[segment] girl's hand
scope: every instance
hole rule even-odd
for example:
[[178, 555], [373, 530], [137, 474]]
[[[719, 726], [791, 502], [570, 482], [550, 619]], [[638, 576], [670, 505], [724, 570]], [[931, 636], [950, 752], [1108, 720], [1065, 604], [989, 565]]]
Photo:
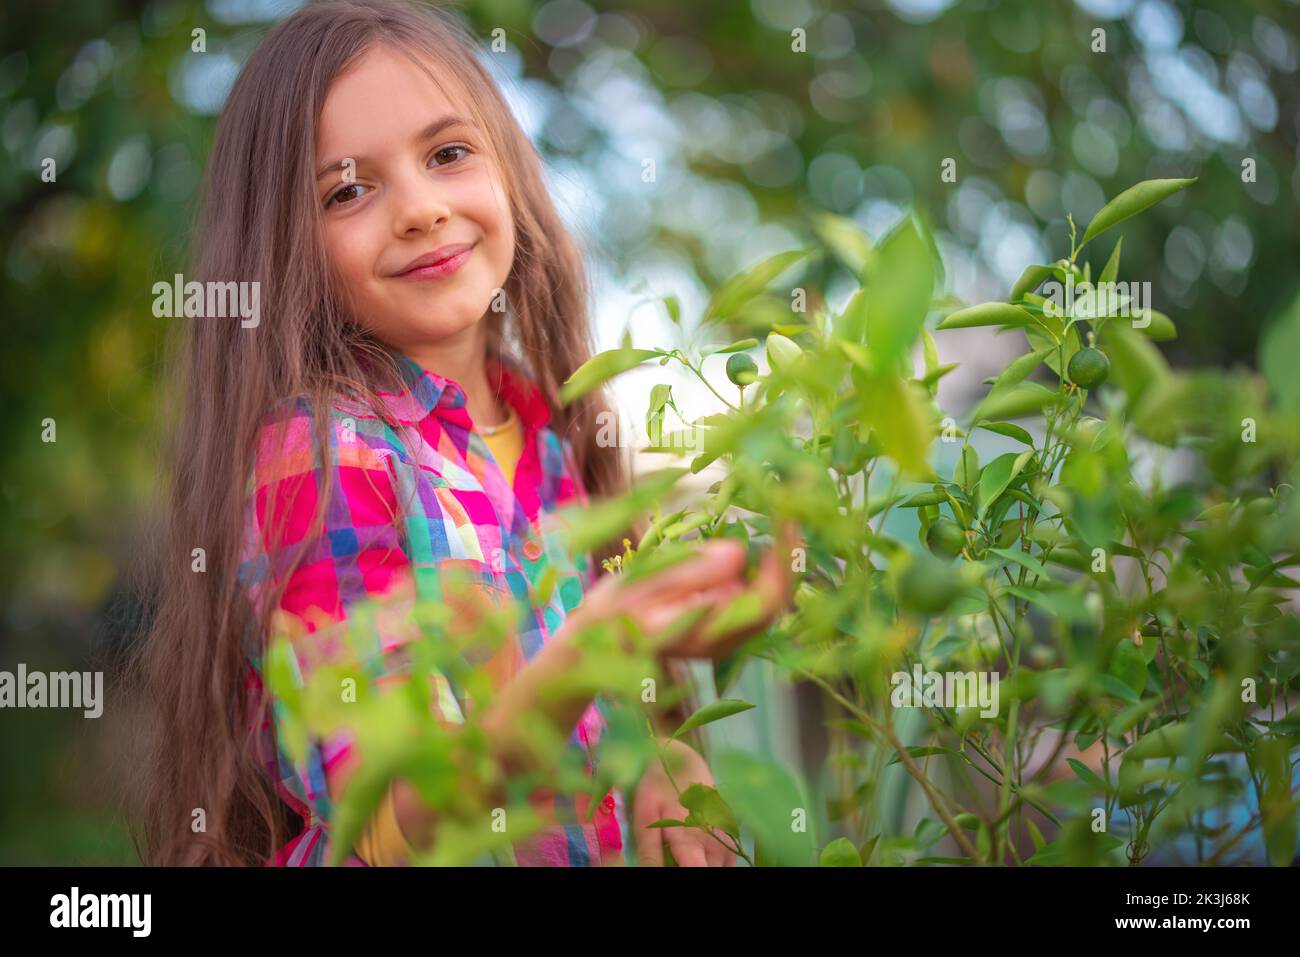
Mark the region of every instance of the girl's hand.
[[[660, 656], [722, 659], [792, 606], [793, 586], [790, 555], [796, 542], [795, 527], [788, 522], [778, 529], [776, 544], [764, 556], [753, 581], [745, 581], [746, 548], [734, 539], [714, 539], [702, 544], [695, 555], [652, 576], [627, 583], [616, 577], [603, 578], [588, 594], [579, 610], [587, 621], [612, 621], [626, 615], [635, 621], [643, 633], [654, 636], [686, 613], [706, 611], [682, 632], [667, 639], [655, 649]], [[757, 617], [745, 625], [715, 634], [713, 627], [724, 608], [746, 591], [756, 595]]]
[[664, 846], [668, 847], [674, 860], [682, 867], [707, 866], [722, 867], [735, 866], [736, 855], [705, 831], [689, 827], [649, 828], [649, 824], [662, 819], [685, 820], [689, 811], [679, 803], [673, 780], [683, 792], [694, 782], [713, 787], [714, 781], [703, 757], [683, 742], [660, 739], [669, 753], [665, 756], [673, 775], [671, 781], [659, 760], [654, 761], [639, 781], [633, 796], [633, 828], [638, 866], [664, 866]]

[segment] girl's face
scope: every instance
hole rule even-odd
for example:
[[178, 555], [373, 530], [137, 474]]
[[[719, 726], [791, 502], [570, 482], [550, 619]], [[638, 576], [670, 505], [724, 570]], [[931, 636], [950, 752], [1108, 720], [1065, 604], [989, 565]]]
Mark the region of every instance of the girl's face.
[[[514, 258], [515, 234], [508, 200], [496, 166], [486, 154], [487, 139], [419, 67], [400, 52], [378, 44], [334, 80], [328, 92], [318, 127], [316, 147], [317, 193], [323, 208], [324, 241], [331, 271], [349, 298], [358, 322], [391, 345], [410, 354], [475, 339], [496, 290], [504, 286]], [[469, 250], [444, 267], [419, 268], [459, 246]]]

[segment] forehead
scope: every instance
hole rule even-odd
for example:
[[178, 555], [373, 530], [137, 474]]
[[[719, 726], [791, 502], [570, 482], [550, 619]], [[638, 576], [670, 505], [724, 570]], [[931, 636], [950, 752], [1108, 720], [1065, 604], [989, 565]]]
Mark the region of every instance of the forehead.
[[317, 128], [316, 145], [318, 156], [326, 158], [325, 154], [362, 153], [368, 149], [405, 145], [434, 119], [453, 113], [471, 120], [468, 101], [456, 83], [440, 73], [437, 65], [428, 61], [415, 62], [412, 55], [385, 44], [375, 44], [337, 76], [328, 89]]

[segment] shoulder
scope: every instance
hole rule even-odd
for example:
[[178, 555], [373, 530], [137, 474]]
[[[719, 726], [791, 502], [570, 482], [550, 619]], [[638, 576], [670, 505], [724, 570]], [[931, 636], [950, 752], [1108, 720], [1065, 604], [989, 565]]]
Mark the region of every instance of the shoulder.
[[256, 430], [245, 501], [245, 558], [260, 562], [262, 553], [270, 553], [275, 563], [281, 562], [280, 550], [305, 540], [328, 539], [328, 551], [307, 556], [323, 569], [362, 540], [359, 528], [387, 528], [397, 513], [396, 487], [386, 446], [370, 434], [378, 417], [366, 417], [344, 402], [315, 403], [306, 396], [297, 396], [276, 402], [262, 417]]
[[338, 468], [386, 469], [394, 438], [381, 419], [366, 407], [339, 397], [326, 403], [316, 403], [304, 394], [280, 400], [268, 409], [259, 423], [254, 439], [252, 480], [258, 487], [294, 475]]

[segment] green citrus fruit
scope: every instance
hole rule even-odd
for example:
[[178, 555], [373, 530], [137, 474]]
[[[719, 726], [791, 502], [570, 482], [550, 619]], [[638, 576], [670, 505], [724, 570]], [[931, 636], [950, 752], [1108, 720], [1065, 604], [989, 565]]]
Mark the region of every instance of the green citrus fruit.
[[944, 611], [962, 592], [962, 582], [950, 566], [925, 553], [915, 556], [898, 578], [897, 591], [899, 604], [905, 609], [922, 614], [933, 614]]
[[744, 353], [735, 353], [728, 357], [726, 365], [726, 371], [729, 381], [738, 386], [744, 386], [754, 382], [757, 376], [757, 367], [755, 361], [748, 355]]
[[926, 535], [926, 544], [934, 554], [948, 558], [952, 558], [959, 554], [966, 543], [966, 536], [964, 530], [955, 521], [945, 518], [941, 518], [930, 525]]
[[1083, 389], [1092, 389], [1105, 382], [1109, 374], [1110, 364], [1105, 354], [1096, 348], [1086, 347], [1078, 350], [1071, 358], [1067, 367], [1067, 374], [1071, 382]]

